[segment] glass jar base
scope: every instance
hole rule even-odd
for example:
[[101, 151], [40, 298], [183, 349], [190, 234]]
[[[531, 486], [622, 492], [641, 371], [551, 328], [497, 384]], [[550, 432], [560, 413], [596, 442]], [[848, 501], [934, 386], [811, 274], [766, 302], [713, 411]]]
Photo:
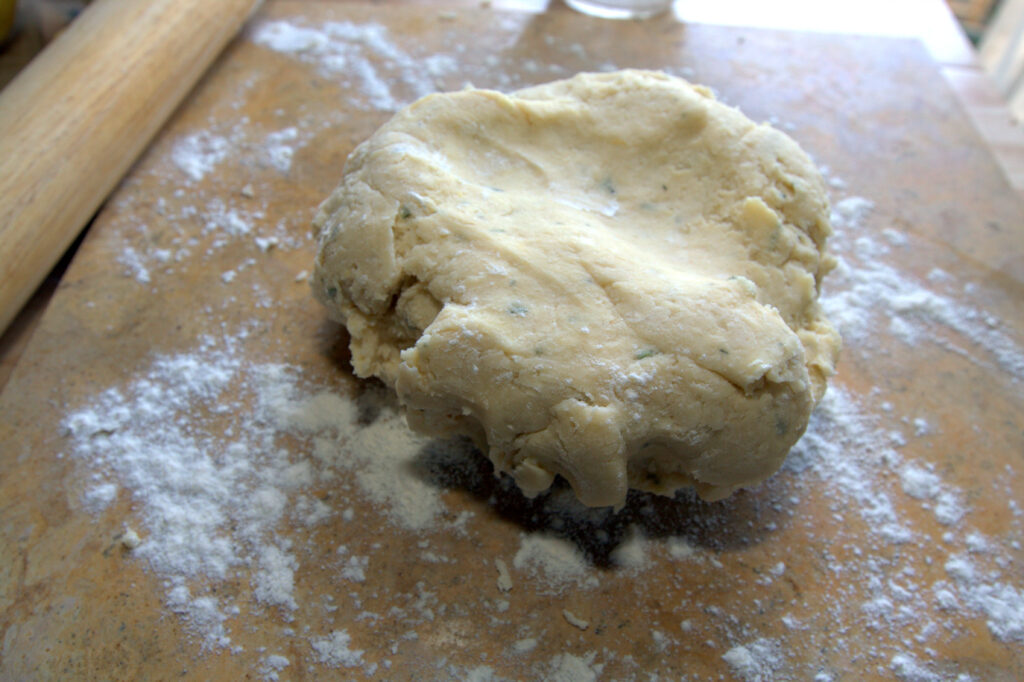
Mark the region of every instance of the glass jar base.
[[575, 10], [584, 14], [601, 18], [622, 20], [633, 19], [647, 19], [663, 13], [671, 7], [671, 0], [565, 0], [566, 5]]

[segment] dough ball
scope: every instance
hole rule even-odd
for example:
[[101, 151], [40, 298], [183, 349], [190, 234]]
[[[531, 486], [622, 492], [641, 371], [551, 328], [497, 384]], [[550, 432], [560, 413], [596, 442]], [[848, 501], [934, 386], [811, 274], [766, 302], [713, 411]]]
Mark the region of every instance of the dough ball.
[[313, 286], [317, 297], [350, 332], [353, 370], [361, 377], [377, 376], [395, 389], [413, 428], [438, 435], [469, 434], [502, 472], [509, 472], [528, 496], [544, 491], [560, 474], [587, 506], [623, 505], [629, 487], [667, 494], [691, 485], [706, 499], [720, 498], [772, 475], [802, 433], [834, 367], [840, 340], [816, 301], [821, 279], [834, 263], [824, 250], [830, 230], [825, 187], [815, 167], [791, 138], [716, 101], [708, 90], [657, 72], [592, 73], [508, 94], [476, 89], [427, 96], [405, 108], [350, 155], [341, 185], [322, 205], [314, 223], [320, 239]]

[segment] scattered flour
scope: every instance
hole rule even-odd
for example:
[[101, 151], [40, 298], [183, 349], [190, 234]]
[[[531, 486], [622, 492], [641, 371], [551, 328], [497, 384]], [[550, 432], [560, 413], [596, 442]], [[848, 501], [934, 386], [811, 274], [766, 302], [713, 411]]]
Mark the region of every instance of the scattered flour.
[[208, 233], [214, 233], [223, 236], [238, 237], [247, 235], [252, 231], [254, 222], [265, 217], [261, 211], [250, 213], [238, 208], [227, 206], [222, 199], [217, 198], [211, 201], [207, 206], [205, 213], [206, 219], [205, 228]]
[[913, 420], [914, 430], [914, 436], [920, 437], [933, 434], [933, 429], [929, 423], [924, 418], [916, 418]]
[[137, 250], [130, 246], [127, 246], [118, 254], [117, 261], [121, 264], [125, 266], [128, 276], [132, 277], [141, 284], [148, 284], [151, 280], [150, 272], [145, 264], [144, 257]]
[[353, 668], [362, 664], [363, 651], [350, 649], [351, 639], [346, 630], [333, 631], [329, 636], [316, 639], [310, 642], [319, 662], [332, 667], [340, 667]]
[[264, 148], [268, 163], [280, 173], [286, 173], [290, 170], [295, 149], [294, 145], [299, 137], [299, 130], [294, 127], [289, 127], [282, 130], [268, 134]]
[[944, 490], [940, 491], [935, 500], [933, 511], [936, 518], [941, 524], [949, 526], [957, 524], [966, 515], [967, 511], [963, 505], [960, 498], [959, 492], [948, 486]]
[[250, 37], [256, 43], [270, 49], [316, 65], [324, 76], [341, 78], [344, 85], [356, 88], [362, 97], [352, 104], [376, 110], [394, 111], [416, 99], [437, 90], [434, 78], [456, 71], [458, 63], [451, 56], [437, 55], [417, 59], [398, 47], [391, 39], [386, 28], [377, 23], [357, 24], [349, 22], [328, 22], [315, 29], [279, 20], [259, 23], [251, 29]]
[[514, 567], [533, 576], [541, 578], [556, 588], [571, 583], [583, 586], [597, 586], [597, 577], [588, 568], [586, 560], [573, 544], [556, 537], [537, 533], [522, 535], [520, 547], [513, 560]]
[[[356, 471], [354, 479], [368, 500], [386, 507], [393, 521], [415, 530], [436, 524], [441, 507], [438, 489], [414, 477], [390, 476], [416, 455], [422, 441], [408, 432], [400, 415], [384, 408], [376, 421], [362, 428], [354, 428], [358, 408], [352, 400], [330, 392], [303, 393], [297, 372], [282, 365], [246, 365], [238, 349], [244, 337], [222, 340], [204, 339], [192, 353], [160, 357], [128, 387], [102, 392], [88, 407], [69, 413], [63, 422], [72, 453], [109, 478], [115, 478], [130, 492], [149, 538], [133, 552], [166, 579], [168, 608], [184, 617], [209, 646], [230, 646], [226, 625], [230, 611], [238, 608], [231, 597], [205, 593], [211, 582], [225, 581], [237, 567], [249, 567], [254, 601], [292, 611], [298, 607], [293, 593], [299, 560], [280, 526], [289, 514], [317, 524], [332, 513], [328, 507], [314, 505], [298, 492], [317, 478], [331, 479], [341, 470]], [[119, 486], [106, 479], [85, 492], [82, 505], [96, 514], [117, 497]], [[310, 440], [315, 461], [295, 461], [277, 443], [285, 432]], [[339, 570], [342, 577], [355, 582], [364, 580], [368, 557], [351, 556]], [[235, 423], [222, 433], [214, 429], [218, 418], [230, 414]]]
[[197, 182], [202, 181], [207, 174], [214, 170], [217, 165], [226, 158], [231, 150], [231, 143], [224, 137], [212, 134], [206, 131], [202, 131], [183, 138], [176, 143], [171, 152], [171, 159], [181, 172], [185, 174], [191, 181]]
[[479, 666], [467, 672], [462, 678], [468, 682], [494, 682], [495, 680], [494, 669], [489, 666]]
[[928, 670], [917, 661], [912, 655], [905, 653], [898, 653], [892, 657], [890, 664], [890, 668], [897, 679], [903, 682], [938, 682], [941, 678]]
[[745, 682], [767, 682], [774, 679], [774, 673], [781, 667], [783, 660], [776, 642], [769, 639], [759, 639], [753, 642], [731, 648], [722, 657], [736, 676]]
[[340, 576], [353, 582], [361, 583], [366, 581], [366, 572], [369, 562], [369, 557], [352, 555], [348, 557], [341, 569]]
[[297, 604], [293, 595], [294, 589], [294, 574], [299, 564], [295, 557], [276, 546], [268, 544], [260, 547], [257, 559], [257, 565], [253, 577], [254, 597], [260, 602], [268, 604], [282, 606], [293, 610], [297, 608]]
[[932, 508], [937, 520], [944, 525], [954, 525], [962, 519], [966, 512], [960, 500], [961, 495], [956, 489], [943, 483], [941, 478], [930, 470], [912, 463], [905, 465], [900, 474], [903, 491], [917, 500], [933, 501]]
[[937, 496], [941, 490], [942, 486], [941, 478], [932, 472], [913, 464], [907, 464], [900, 473], [903, 491], [916, 499], [931, 499]]
[[[987, 618], [986, 622], [991, 633], [1000, 641], [1024, 643], [1024, 592], [1007, 583], [998, 581], [998, 575], [984, 574], [975, 568], [970, 559], [962, 555], [951, 556], [945, 564], [945, 570], [955, 582], [960, 596], [960, 600], [973, 610], [983, 613]], [[955, 606], [956, 601], [947, 597], [950, 607]]]
[[264, 657], [261, 662], [260, 673], [262, 677], [270, 682], [275, 682], [280, 679], [280, 672], [290, 665], [289, 659], [281, 655], [273, 654]]
[[614, 564], [621, 567], [639, 570], [644, 568], [648, 565], [647, 543], [642, 530], [636, 526], [632, 526], [626, 536], [612, 553], [611, 558]]
[[889, 495], [878, 486], [870, 470], [879, 462], [897, 462], [900, 456], [889, 447], [884, 435], [877, 427], [872, 417], [861, 408], [850, 393], [838, 384], [830, 387], [812, 417], [806, 433], [789, 454], [785, 467], [798, 473], [809, 469], [855, 503], [854, 507], [872, 532], [888, 542], [902, 544], [912, 540], [913, 534], [898, 514]]
[[119, 488], [116, 484], [108, 482], [101, 482], [87, 489], [82, 496], [83, 506], [92, 513], [99, 513], [116, 500]]
[[477, 81], [506, 90], [567, 76], [582, 70], [612, 71], [617, 67], [606, 61], [595, 68], [579, 43], [551, 42], [550, 51], [560, 56], [548, 63], [539, 62], [530, 55], [518, 53], [514, 46], [523, 27], [517, 20], [508, 26], [508, 51], [493, 44], [492, 52], [479, 62], [468, 62], [460, 57], [466, 46], [455, 42], [445, 52], [434, 53], [400, 45], [379, 23], [326, 22], [315, 27], [284, 20], [257, 22], [249, 31], [249, 38], [258, 45], [314, 66], [323, 77], [336, 80], [352, 92], [350, 103], [359, 108], [391, 112], [418, 98], [441, 89], [456, 89]]
[[[887, 327], [889, 334], [880, 338], [895, 338], [911, 346], [929, 341], [983, 364], [991, 362], [1018, 381], [1024, 381], [1024, 353], [998, 319], [983, 310], [930, 289], [887, 261], [891, 245], [872, 238], [865, 226], [874, 209], [874, 203], [867, 199], [853, 196], [836, 202], [831, 218], [836, 231], [829, 248], [838, 256], [838, 266], [829, 276], [822, 298], [823, 306], [843, 337], [845, 347], [872, 347], [878, 329]], [[931, 284], [942, 284], [945, 280], [933, 270], [928, 279]]]
[[697, 555], [697, 550], [684, 537], [672, 536], [666, 542], [669, 555], [672, 559], [679, 560], [694, 559]]
[[[123, 266], [125, 275], [144, 285], [158, 286], [166, 276], [194, 266], [207, 257], [229, 248], [244, 254], [246, 241], [264, 255], [272, 249], [293, 250], [307, 247], [313, 238], [306, 229], [308, 217], [298, 218], [301, 230], [281, 219], [275, 224], [266, 220], [266, 201], [260, 201], [251, 181], [238, 190], [234, 172], [239, 168], [271, 168], [281, 175], [289, 175], [295, 152], [306, 144], [318, 130], [315, 125], [293, 126], [269, 132], [242, 117], [232, 121], [230, 126], [216, 126], [184, 136], [174, 141], [162, 164], [145, 171], [155, 175], [166, 188], [166, 196], [159, 197], [151, 208], [156, 215], [147, 224], [117, 223], [110, 229], [120, 229], [125, 244], [116, 255], [117, 262]], [[162, 226], [160, 242], [151, 238], [156, 226]], [[223, 284], [234, 282], [234, 274], [224, 273]]]
[[580, 657], [566, 652], [555, 656], [550, 663], [550, 670], [546, 678], [554, 682], [596, 682], [603, 668], [602, 664], [595, 664], [596, 654], [592, 652]]

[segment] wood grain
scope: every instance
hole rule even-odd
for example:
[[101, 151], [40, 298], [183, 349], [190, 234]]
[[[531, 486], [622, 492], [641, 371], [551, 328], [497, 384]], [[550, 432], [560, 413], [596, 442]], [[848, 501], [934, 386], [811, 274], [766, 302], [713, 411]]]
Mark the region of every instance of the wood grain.
[[45, 50], [0, 93], [0, 330], [4, 329], [181, 100], [257, 5], [257, 0], [124, 2], [104, 0], [92, 4], [75, 23]]

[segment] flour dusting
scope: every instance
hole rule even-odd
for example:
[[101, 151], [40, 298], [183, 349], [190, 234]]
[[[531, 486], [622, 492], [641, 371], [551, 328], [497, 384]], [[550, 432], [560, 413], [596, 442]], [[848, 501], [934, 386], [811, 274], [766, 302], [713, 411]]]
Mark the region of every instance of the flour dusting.
[[598, 578], [589, 571], [585, 559], [573, 544], [559, 538], [538, 534], [523, 535], [520, 547], [513, 560], [513, 566], [517, 569], [544, 580], [559, 589], [568, 583], [595, 586], [598, 582]]
[[268, 163], [280, 173], [287, 173], [291, 168], [296, 146], [300, 136], [297, 128], [293, 126], [266, 135], [265, 152]]
[[[930, 342], [983, 364], [997, 367], [1019, 381], [1024, 381], [1024, 352], [996, 317], [956, 296], [944, 273], [934, 270], [929, 274], [927, 283], [918, 281], [890, 261], [900, 262], [892, 248], [909, 248], [904, 234], [899, 241], [872, 238], [865, 226], [874, 209], [873, 201], [860, 197], [846, 197], [835, 204], [831, 219], [836, 231], [829, 248], [838, 255], [838, 266], [827, 280], [822, 303], [831, 321], [838, 327], [846, 346], [874, 349], [881, 340], [894, 338], [910, 346]], [[888, 334], [880, 336], [875, 331], [886, 327]], [[947, 291], [934, 291], [929, 285], [941, 287]]]
[[194, 182], [202, 181], [206, 175], [215, 169], [217, 165], [227, 157], [231, 148], [230, 142], [224, 137], [212, 134], [207, 131], [203, 131], [180, 139], [171, 152], [171, 159], [181, 172], [190, 180]]
[[[248, 365], [240, 354], [243, 335], [220, 341], [205, 338], [193, 352], [156, 358], [150, 369], [125, 388], [105, 391], [88, 407], [69, 413], [64, 422], [74, 456], [87, 460], [100, 478], [82, 497], [86, 508], [98, 513], [115, 498], [119, 482], [131, 493], [146, 530], [134, 553], [167, 580], [166, 604], [183, 617], [208, 646], [230, 646], [229, 620], [243, 604], [207, 591], [210, 581], [225, 581], [240, 568], [250, 573], [254, 602], [296, 612], [295, 581], [301, 562], [290, 537], [283, 530], [287, 518], [297, 518], [312, 526], [337, 513], [328, 506], [312, 502], [300, 492], [318, 480], [336, 479], [340, 471], [354, 471], [356, 485], [369, 500], [384, 507], [395, 522], [413, 529], [436, 525], [441, 506], [438, 490], [420, 481], [392, 475], [416, 455], [423, 441], [409, 432], [401, 417], [385, 406], [372, 424], [356, 429], [357, 407], [352, 400], [330, 392], [303, 392], [298, 372], [279, 364]], [[308, 440], [313, 460], [297, 460], [279, 445], [286, 433]], [[368, 558], [353, 556], [338, 563], [339, 574], [351, 580], [364, 581]], [[335, 663], [350, 660], [323, 645], [325, 660]], [[232, 416], [232, 425], [222, 433], [214, 425], [227, 414]]]
[[355, 104], [375, 110], [394, 111], [416, 99], [437, 90], [434, 78], [454, 71], [457, 65], [452, 58], [416, 59], [399, 47], [391, 38], [386, 28], [376, 23], [327, 22], [316, 28], [306, 27], [280, 20], [260, 23], [253, 28], [250, 35], [254, 42], [275, 51], [291, 55], [300, 60], [315, 64], [325, 76], [340, 78], [343, 85], [354, 87], [362, 96]]
[[351, 638], [345, 630], [331, 632], [329, 636], [317, 639], [312, 642], [312, 648], [316, 653], [320, 662], [332, 667], [343, 667], [350, 668], [358, 666], [362, 661], [363, 651], [350, 649]]
[[782, 665], [782, 660], [777, 643], [767, 639], [760, 639], [745, 645], [739, 645], [730, 649], [722, 657], [736, 676], [745, 682], [767, 682], [774, 679], [774, 674]]
[[144, 257], [135, 249], [127, 245], [117, 257], [117, 261], [125, 267], [126, 274], [132, 277], [141, 284], [146, 284], [150, 283], [151, 279], [149, 271], [145, 263]]

